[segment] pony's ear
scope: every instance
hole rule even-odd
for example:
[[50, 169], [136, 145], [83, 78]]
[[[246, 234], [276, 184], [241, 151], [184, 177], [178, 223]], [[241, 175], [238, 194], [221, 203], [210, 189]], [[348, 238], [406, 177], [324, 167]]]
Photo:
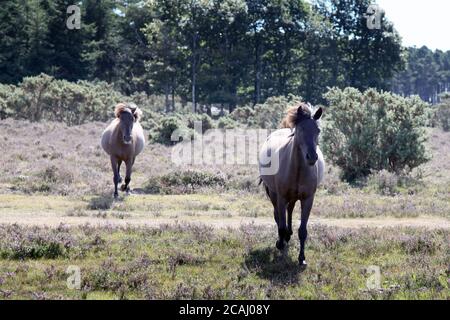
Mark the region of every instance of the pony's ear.
[[297, 117], [296, 121], [297, 123], [303, 120], [310, 119], [310, 115], [306, 112], [305, 111], [302, 106], [299, 106], [297, 110]]
[[133, 109], [131, 109], [131, 110], [135, 119], [135, 121], [141, 120], [140, 119], [142, 116], [142, 111], [137, 107]]
[[315, 112], [313, 117], [316, 121], [320, 119], [323, 113], [323, 111], [322, 107], [318, 107], [320, 108]]

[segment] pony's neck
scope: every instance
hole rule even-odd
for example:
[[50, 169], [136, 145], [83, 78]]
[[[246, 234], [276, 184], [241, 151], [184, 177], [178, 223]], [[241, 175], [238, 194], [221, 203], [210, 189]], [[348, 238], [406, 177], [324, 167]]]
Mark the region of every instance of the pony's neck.
[[120, 118], [117, 118], [117, 122], [113, 132], [114, 132], [114, 136], [117, 141], [122, 143], [123, 142], [122, 138], [123, 134], [120, 123], [121, 122]]
[[301, 149], [296, 141], [296, 137], [295, 134], [293, 138], [291, 141], [291, 156], [290, 154], [291, 160], [290, 164], [291, 168], [291, 172], [293, 175], [297, 175], [304, 171], [303, 168], [307, 165], [305, 160], [303, 156], [303, 153]]

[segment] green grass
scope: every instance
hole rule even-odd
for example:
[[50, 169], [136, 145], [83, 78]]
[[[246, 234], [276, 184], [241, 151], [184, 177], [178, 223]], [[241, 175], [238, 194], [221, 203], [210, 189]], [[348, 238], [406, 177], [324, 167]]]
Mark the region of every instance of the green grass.
[[[204, 225], [175, 224], [151, 228], [96, 228], [87, 226], [53, 229], [3, 226], [0, 230], [0, 256], [6, 251], [50, 242], [63, 245], [65, 249], [52, 259], [31, 257], [20, 259], [9, 256], [0, 258], [0, 298], [15, 299], [217, 299], [440, 299], [449, 299], [449, 259], [448, 240], [450, 235], [448, 230], [421, 231], [414, 228], [349, 230], [318, 226], [310, 228], [310, 237], [306, 251], [308, 264], [307, 269], [300, 269], [297, 264], [298, 240], [293, 238], [288, 255], [281, 255], [274, 247], [276, 232], [270, 228], [247, 225], [237, 229], [217, 230]], [[79, 266], [81, 270], [81, 290], [67, 289], [65, 271], [69, 265]], [[381, 269], [381, 280], [379, 289], [367, 289], [366, 282], [370, 275], [365, 270], [373, 264]], [[13, 246], [12, 241], [22, 244]]]
[[[262, 194], [240, 193], [229, 192], [225, 193], [212, 193], [181, 195], [139, 195], [128, 197], [123, 197], [115, 202], [110, 194], [95, 196], [68, 197], [52, 195], [36, 195], [0, 194], [0, 217], [13, 215], [26, 217], [53, 216], [90, 217], [95, 216], [131, 218], [173, 218], [177, 217], [190, 218], [194, 221], [231, 217], [238, 218], [271, 218], [273, 214], [273, 209], [269, 200]], [[331, 218], [368, 218], [381, 217], [412, 218], [422, 216], [430, 216], [450, 218], [450, 203], [447, 197], [442, 196], [428, 197], [409, 195], [383, 196], [369, 193], [353, 191], [345, 195], [331, 195], [323, 191], [317, 194], [312, 213], [312, 217]], [[300, 209], [297, 203], [296, 213]]]

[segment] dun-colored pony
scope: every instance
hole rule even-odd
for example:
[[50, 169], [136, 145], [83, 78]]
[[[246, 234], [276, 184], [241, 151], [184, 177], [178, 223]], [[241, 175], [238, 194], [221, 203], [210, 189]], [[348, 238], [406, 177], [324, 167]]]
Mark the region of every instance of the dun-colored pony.
[[105, 130], [102, 135], [101, 142], [102, 147], [110, 157], [114, 177], [113, 181], [115, 186], [114, 197], [118, 198], [118, 184], [122, 182], [120, 174], [120, 168], [123, 161], [126, 166], [126, 170], [125, 183], [121, 185], [121, 190], [129, 192], [129, 186], [131, 179], [132, 169], [137, 155], [142, 152], [145, 142], [143, 130], [139, 122], [142, 112], [136, 105], [131, 103], [127, 104], [123, 103], [119, 103], [115, 109], [115, 115], [116, 119], [112, 121], [110, 125]]
[[[307, 234], [307, 224], [317, 188], [323, 177], [324, 167], [323, 155], [318, 147], [318, 142], [320, 130], [318, 121], [323, 113], [320, 107], [314, 114], [308, 105], [302, 103], [299, 107], [294, 107], [289, 109], [286, 116], [281, 125], [282, 129], [276, 131], [270, 135], [262, 147], [260, 153], [260, 165], [261, 180], [274, 208], [274, 217], [277, 224], [279, 238], [275, 246], [280, 250], [285, 249], [292, 235], [292, 213], [297, 200], [301, 200], [301, 223], [298, 232], [300, 243], [299, 265], [306, 265], [304, 251]], [[269, 174], [264, 169], [271, 165], [278, 156], [278, 171]], [[271, 163], [261, 164], [263, 158], [273, 159]], [[286, 210], [288, 215], [286, 220]]]

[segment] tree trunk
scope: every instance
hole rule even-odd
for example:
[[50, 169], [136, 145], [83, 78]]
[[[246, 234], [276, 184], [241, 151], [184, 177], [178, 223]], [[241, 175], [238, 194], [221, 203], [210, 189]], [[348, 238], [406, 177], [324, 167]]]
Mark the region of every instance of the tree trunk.
[[164, 92], [165, 96], [165, 112], [168, 113], [170, 112], [170, 108], [169, 93], [170, 95], [169, 85], [167, 84], [166, 83]]
[[195, 113], [197, 109], [196, 92], [196, 84], [197, 76], [196, 72], [197, 66], [196, 53], [196, 49], [197, 35], [194, 31], [192, 47], [193, 48], [192, 53], [192, 109], [193, 113]]
[[254, 30], [255, 34], [255, 63], [254, 67], [255, 69], [254, 90], [254, 103], [255, 105], [259, 103], [260, 102], [261, 90], [261, 67], [260, 40], [255, 26]]
[[175, 112], [175, 92], [174, 88], [172, 88], [171, 97], [171, 108], [172, 112]]

